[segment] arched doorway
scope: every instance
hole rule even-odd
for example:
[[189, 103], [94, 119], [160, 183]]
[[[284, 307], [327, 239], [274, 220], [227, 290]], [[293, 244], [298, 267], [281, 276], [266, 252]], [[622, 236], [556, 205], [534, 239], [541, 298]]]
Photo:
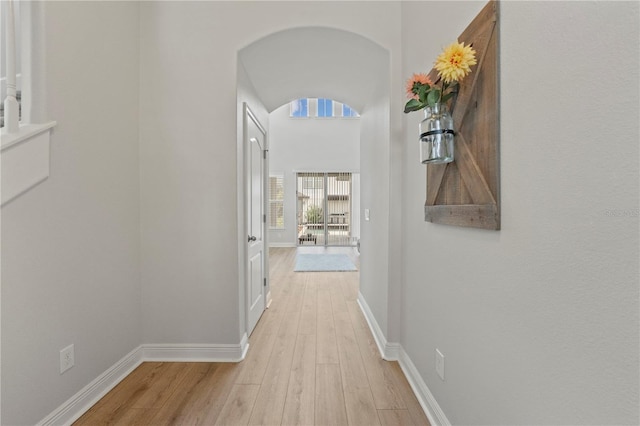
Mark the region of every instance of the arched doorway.
[[[246, 104], [264, 118], [268, 141], [268, 114], [282, 105], [299, 98], [312, 96], [317, 97], [339, 99], [361, 112], [361, 211], [357, 212], [364, 220], [361, 230], [361, 246], [364, 254], [361, 259], [361, 286], [364, 281], [374, 283], [384, 280], [384, 288], [379, 289], [386, 299], [387, 286], [385, 278], [388, 274], [390, 136], [389, 113], [390, 81], [390, 55], [388, 50], [360, 35], [339, 29], [320, 27], [302, 27], [280, 31], [257, 40], [238, 52], [238, 104]], [[248, 261], [246, 248], [240, 255], [240, 300], [246, 302], [241, 308], [241, 322], [245, 323], [247, 334], [251, 331], [248, 326]], [[245, 241], [247, 234], [247, 220], [238, 229], [240, 241]], [[246, 153], [239, 144], [239, 165], [246, 166]], [[239, 211], [247, 213], [246, 197], [238, 197]], [[269, 303], [268, 269], [264, 268], [266, 275], [265, 305]], [[239, 188], [247, 188], [245, 173], [239, 173]], [[370, 212], [365, 218], [364, 209]]]

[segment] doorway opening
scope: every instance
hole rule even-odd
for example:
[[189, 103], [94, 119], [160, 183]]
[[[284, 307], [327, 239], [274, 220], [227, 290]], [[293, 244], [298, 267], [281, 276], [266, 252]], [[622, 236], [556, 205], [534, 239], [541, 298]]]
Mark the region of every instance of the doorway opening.
[[[360, 257], [353, 245], [361, 246], [362, 290], [369, 291], [384, 286], [388, 260], [385, 254], [389, 237], [390, 174], [388, 165], [394, 152], [390, 140], [390, 53], [385, 47], [359, 34], [339, 29], [322, 27], [298, 27], [270, 34], [251, 43], [238, 52], [238, 105], [247, 102], [264, 122], [268, 133], [266, 159], [269, 172], [266, 181], [282, 189], [280, 196], [271, 198], [265, 193], [267, 211], [272, 215], [263, 219], [267, 223], [265, 259], [267, 307], [271, 300], [270, 266], [276, 269], [280, 264], [270, 265], [269, 249], [291, 248], [298, 250], [350, 250]], [[352, 192], [350, 209], [330, 211], [329, 202], [344, 202], [342, 193], [336, 199], [323, 201], [322, 213], [316, 213], [322, 220], [322, 228], [314, 231], [321, 234], [323, 244], [330, 243], [332, 238], [331, 224], [338, 235], [343, 234], [340, 247], [311, 247], [308, 241], [298, 244], [298, 219], [296, 191], [298, 172], [329, 173], [351, 173], [351, 186], [359, 188], [360, 199], [357, 206]], [[242, 243], [239, 260], [240, 300], [246, 300], [249, 284], [247, 242]], [[280, 118], [289, 120], [288, 130], [281, 134], [290, 140], [289, 149], [277, 153], [283, 139], [278, 135], [277, 123]], [[353, 123], [348, 144], [341, 143], [336, 129], [348, 122]], [[318, 143], [311, 142], [322, 129], [302, 129], [324, 121], [328, 134]], [[238, 170], [245, 169], [243, 145], [239, 142]], [[245, 242], [248, 223], [239, 224], [238, 234]], [[299, 109], [289, 107], [292, 101], [308, 99]], [[238, 186], [246, 188], [245, 175], [238, 173]], [[363, 209], [374, 212], [371, 221], [363, 216], [359, 227]], [[247, 203], [239, 197], [238, 210], [247, 212]], [[299, 149], [304, 150], [295, 163], [291, 160]], [[246, 305], [240, 307], [245, 313], [250, 307]], [[313, 227], [321, 228], [316, 221]]]
[[357, 242], [357, 235], [353, 226], [354, 197], [359, 195], [354, 187], [352, 172], [297, 172], [296, 177], [296, 199], [297, 237], [298, 246], [307, 245], [336, 246], [355, 246]]

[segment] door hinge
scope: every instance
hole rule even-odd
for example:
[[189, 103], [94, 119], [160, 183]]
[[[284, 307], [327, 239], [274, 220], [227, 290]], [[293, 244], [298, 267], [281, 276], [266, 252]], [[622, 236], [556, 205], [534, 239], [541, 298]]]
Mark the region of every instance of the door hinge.
[[266, 277], [265, 279], [264, 277], [263, 284], [265, 288], [267, 284], [267, 282]]
[[266, 216], [268, 215], [264, 214], [263, 215], [263, 223], [266, 223], [267, 219]]
[[263, 153], [263, 159], [266, 159], [267, 157], [267, 150], [264, 150]]

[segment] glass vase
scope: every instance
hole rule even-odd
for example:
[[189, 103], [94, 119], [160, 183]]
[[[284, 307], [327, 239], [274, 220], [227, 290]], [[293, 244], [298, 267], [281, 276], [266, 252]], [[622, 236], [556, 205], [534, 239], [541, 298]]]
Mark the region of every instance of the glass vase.
[[425, 108], [425, 118], [420, 124], [420, 156], [422, 164], [440, 164], [452, 162], [454, 159], [454, 135], [455, 135], [452, 117], [446, 105], [438, 103]]

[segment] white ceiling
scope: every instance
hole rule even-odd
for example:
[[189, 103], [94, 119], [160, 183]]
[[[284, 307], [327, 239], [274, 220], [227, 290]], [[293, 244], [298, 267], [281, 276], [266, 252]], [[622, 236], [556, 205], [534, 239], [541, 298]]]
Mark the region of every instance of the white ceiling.
[[294, 99], [308, 97], [322, 97], [334, 99], [347, 104], [361, 113], [366, 105], [382, 93], [388, 93], [389, 77], [389, 52], [370, 40], [354, 33], [336, 29], [321, 27], [305, 27], [281, 31], [260, 39], [240, 51], [239, 56], [258, 95], [269, 112]]

